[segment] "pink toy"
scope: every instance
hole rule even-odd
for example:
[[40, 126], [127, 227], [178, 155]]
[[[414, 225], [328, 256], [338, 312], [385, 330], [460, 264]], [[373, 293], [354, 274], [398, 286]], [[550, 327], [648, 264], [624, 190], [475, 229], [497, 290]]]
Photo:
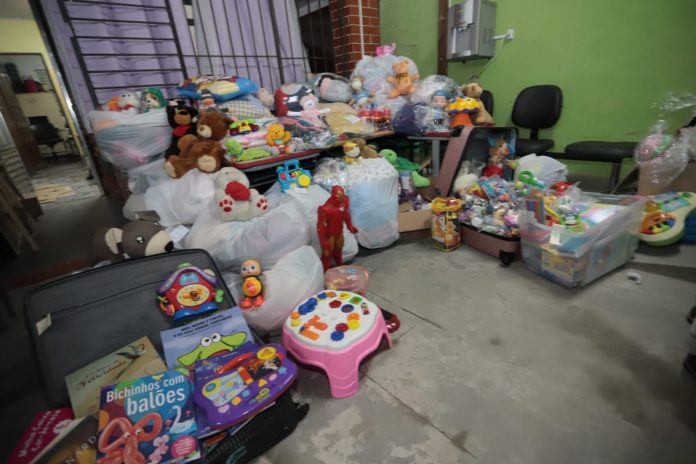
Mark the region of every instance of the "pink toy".
[[350, 292], [326, 290], [310, 298], [295, 308], [283, 326], [282, 342], [288, 352], [301, 362], [321, 368], [328, 375], [332, 397], [341, 398], [352, 396], [359, 391], [358, 369], [361, 361], [380, 346], [383, 336], [391, 348], [392, 340], [380, 310], [376, 305], [360, 295]]
[[396, 47], [395, 43], [393, 43], [389, 45], [381, 45], [377, 47], [376, 48], [376, 55], [379, 56], [391, 55], [395, 52]]

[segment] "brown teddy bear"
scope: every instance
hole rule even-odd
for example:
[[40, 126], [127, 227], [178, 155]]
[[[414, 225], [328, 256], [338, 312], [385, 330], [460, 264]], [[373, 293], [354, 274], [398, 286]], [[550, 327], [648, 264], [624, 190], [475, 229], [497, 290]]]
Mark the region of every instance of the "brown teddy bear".
[[413, 82], [419, 79], [418, 73], [409, 76], [409, 60], [404, 60], [391, 65], [395, 75], [386, 77], [388, 82], [394, 85], [394, 88], [389, 92], [388, 97], [391, 98], [395, 98], [401, 95], [410, 95], [415, 89]]
[[219, 111], [207, 111], [200, 114], [196, 127], [196, 135], [188, 134], [183, 136], [178, 143], [179, 155], [172, 155], [165, 161], [164, 168], [169, 177], [180, 178], [188, 171], [195, 168], [208, 173], [216, 172], [221, 168], [224, 152], [220, 142], [225, 136], [232, 121]]
[[476, 125], [494, 125], [494, 121], [491, 115], [488, 113], [480, 99], [484, 89], [477, 83], [469, 83], [462, 86], [462, 92], [464, 96], [474, 98], [481, 103], [481, 109], [472, 115], [472, 122]]

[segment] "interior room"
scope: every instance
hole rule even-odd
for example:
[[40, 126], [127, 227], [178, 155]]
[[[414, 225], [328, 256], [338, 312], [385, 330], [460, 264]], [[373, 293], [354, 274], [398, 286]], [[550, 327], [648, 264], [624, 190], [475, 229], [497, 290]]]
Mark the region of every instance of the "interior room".
[[11, 464], [204, 462], [209, 463], [692, 463], [696, 452], [696, 69], [693, 57], [695, 4], [685, 1], [661, 9], [649, 2], [451, 0], [7, 0], [0, 7], [0, 349], [8, 354], [0, 372], [0, 457]]

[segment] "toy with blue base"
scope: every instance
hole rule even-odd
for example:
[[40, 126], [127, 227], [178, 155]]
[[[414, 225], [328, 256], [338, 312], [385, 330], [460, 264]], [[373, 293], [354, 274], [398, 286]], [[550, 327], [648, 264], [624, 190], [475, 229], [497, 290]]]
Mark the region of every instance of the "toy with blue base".
[[661, 194], [650, 196], [646, 205], [641, 226], [640, 240], [647, 245], [656, 247], [667, 246], [681, 241], [685, 234], [686, 218], [696, 210], [696, 194], [689, 192], [669, 192]]
[[224, 291], [217, 287], [218, 281], [212, 271], [203, 270], [188, 263], [182, 263], [177, 270], [168, 277], [158, 290], [158, 299], [161, 310], [168, 316], [176, 320], [191, 316], [198, 315], [218, 309], [218, 304], [224, 300]]
[[283, 166], [279, 166], [276, 170], [281, 188], [282, 192], [285, 192], [291, 188], [305, 188], [312, 184], [313, 179], [310, 171], [307, 170], [300, 167], [298, 160], [289, 160], [284, 163]]
[[260, 346], [248, 343], [233, 352], [201, 361], [195, 371], [195, 387], [194, 400], [196, 405], [204, 411], [208, 426], [214, 429], [226, 428], [248, 419], [265, 408], [290, 387], [297, 375], [297, 366], [289, 360], [282, 346], [278, 344], [271, 344]]

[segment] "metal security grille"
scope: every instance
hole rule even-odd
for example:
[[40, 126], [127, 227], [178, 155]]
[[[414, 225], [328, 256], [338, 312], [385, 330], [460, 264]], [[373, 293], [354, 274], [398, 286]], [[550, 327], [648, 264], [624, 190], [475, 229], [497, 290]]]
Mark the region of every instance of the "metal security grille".
[[[273, 89], [286, 82], [306, 80], [308, 73], [334, 72], [336, 67], [329, 4], [330, 0], [121, 0], [57, 0], [64, 20], [71, 32], [70, 41], [94, 107], [105, 104], [111, 96], [127, 89], [138, 89], [151, 86], [161, 88], [168, 98], [176, 95], [176, 87], [185, 77], [211, 73], [249, 77], [260, 86]], [[185, 18], [176, 17], [183, 7]]]

